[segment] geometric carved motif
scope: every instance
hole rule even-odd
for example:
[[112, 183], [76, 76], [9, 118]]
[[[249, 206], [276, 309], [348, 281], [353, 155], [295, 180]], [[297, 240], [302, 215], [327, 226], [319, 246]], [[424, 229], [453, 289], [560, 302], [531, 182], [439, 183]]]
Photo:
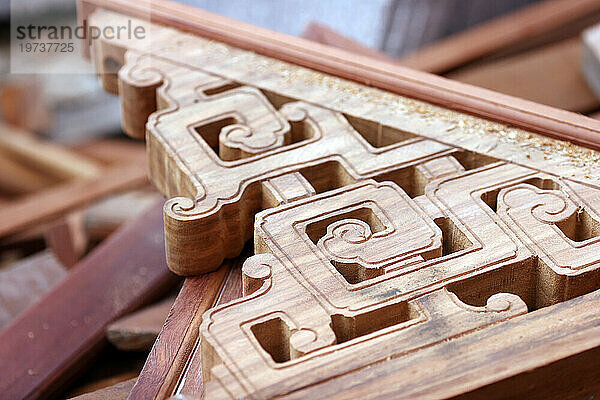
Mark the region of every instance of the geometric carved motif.
[[[208, 398], [265, 398], [300, 395], [303, 388], [381, 363], [600, 288], [600, 189], [590, 183], [553, 174], [531, 165], [523, 165], [494, 158], [297, 99], [244, 84], [189, 66], [183, 44], [179, 50], [147, 52], [131, 49], [123, 53], [117, 87], [123, 101], [125, 130], [132, 136], [146, 136], [152, 180], [169, 199], [164, 208], [168, 263], [175, 272], [185, 275], [214, 271], [224, 259], [239, 255], [247, 241], [253, 238], [255, 254], [243, 264], [244, 297], [207, 311], [200, 328], [202, 371]], [[119, 54], [114, 43], [97, 42], [96, 61], [102, 69], [107, 57]]]

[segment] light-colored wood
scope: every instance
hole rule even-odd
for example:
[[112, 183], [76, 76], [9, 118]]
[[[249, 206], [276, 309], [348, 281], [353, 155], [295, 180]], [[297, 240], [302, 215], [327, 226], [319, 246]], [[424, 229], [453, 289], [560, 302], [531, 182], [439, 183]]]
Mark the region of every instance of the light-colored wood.
[[59, 179], [90, 178], [98, 175], [100, 171], [100, 165], [65, 148], [46, 141], [39, 140], [32, 136], [18, 131], [18, 129], [4, 124], [0, 124], [0, 148], [27, 164]]
[[0, 150], [0, 170], [3, 172], [0, 175], [0, 192], [7, 195], [15, 196], [28, 194], [55, 184], [57, 180], [30, 169], [23, 165], [19, 162], [10, 157], [8, 153]]
[[50, 251], [45, 251], [40, 253], [27, 257], [12, 264], [0, 270], [0, 330], [4, 327], [12, 320], [34, 303], [48, 291], [61, 281], [67, 274], [67, 270]]
[[591, 90], [583, 75], [581, 64], [583, 57], [581, 39], [575, 38], [533, 50], [514, 56], [475, 65], [459, 69], [446, 75], [448, 77], [466, 83], [482, 87], [555, 107], [578, 112], [589, 112], [597, 109], [600, 103], [597, 97]]
[[77, 180], [65, 183], [31, 194], [0, 208], [0, 218], [3, 222], [0, 226], [0, 237], [6, 236], [23, 231], [41, 223], [51, 221], [78, 208], [91, 203], [103, 197], [122, 190], [131, 189], [141, 186], [148, 180], [144, 166], [126, 164], [107, 168], [96, 178]]
[[[169, 29], [145, 25], [159, 34], [148, 48], [127, 49], [128, 44], [111, 41], [93, 42], [95, 62], [102, 65], [108, 56], [121, 56], [116, 86], [124, 104], [147, 104], [148, 95], [157, 99], [140, 113], [124, 105], [131, 135], [140, 131], [144, 117], [152, 181], [169, 199], [164, 208], [169, 268], [182, 275], [213, 271], [224, 259], [238, 256], [252, 237], [256, 254], [245, 261], [242, 271], [243, 298], [219, 305], [198, 318], [210, 298], [167, 321], [169, 351], [151, 356], [130, 398], [161, 398], [172, 395], [211, 398], [350, 398], [401, 397], [408, 393], [437, 398], [463, 394], [538, 367], [545, 367], [599, 346], [597, 309], [581, 310], [581, 303], [596, 304], [600, 286], [600, 155], [595, 151], [379, 91]], [[536, 354], [525, 368], [515, 363], [505, 372], [502, 358], [495, 362], [494, 354], [506, 352], [506, 359], [520, 358], [509, 350], [527, 336], [521, 352], [547, 336], [540, 348], [566, 341], [574, 330], [583, 336], [574, 348]], [[412, 370], [412, 362], [425, 354], [452, 359], [464, 369], [443, 368]], [[475, 373], [481, 364], [461, 355], [480, 341], [487, 342], [477, 350], [496, 366], [483, 376]], [[92, 16], [95, 26], [118, 22], [119, 15], [103, 11]], [[498, 328], [530, 325], [530, 333], [515, 333], [503, 341]], [[556, 313], [582, 324], [576, 328], [551, 318]], [[184, 333], [175, 335], [168, 322], [185, 325]], [[433, 387], [438, 375], [451, 382]], [[223, 276], [223, 267], [207, 277]], [[187, 292], [176, 305], [193, 296]], [[166, 349], [157, 343], [152, 352]]]
[[[163, 23], [214, 40], [319, 71], [433, 104], [508, 124], [559, 139], [599, 149], [600, 145], [600, 123], [583, 116], [453, 81], [381, 61], [303, 39], [285, 35], [213, 14], [181, 4], [164, 0], [141, 0], [134, 2], [123, 0], [78, 0], [79, 17], [81, 22], [98, 8], [115, 10], [127, 15], [151, 19], [156, 23]], [[106, 60], [119, 61], [124, 51], [115, 51]], [[586, 0], [583, 4], [588, 6], [598, 0]], [[563, 4], [574, 4], [569, 0], [563, 0]], [[115, 79], [106, 82], [115, 85]], [[99, 71], [106, 71], [103, 66]], [[154, 39], [145, 41], [151, 43]]]
[[[551, 142], [531, 134], [391, 95], [386, 95], [351, 83], [323, 85], [312, 72], [296, 67], [283, 74], [275, 72], [284, 65], [260, 69], [255, 66], [268, 61], [239, 50], [213, 45], [214, 51], [203, 50], [203, 57], [198, 57], [192, 48], [211, 49], [211, 43], [170, 29], [147, 26], [154, 36], [149, 50], [125, 50], [128, 44], [111, 41], [94, 42], [95, 61], [101, 66], [107, 57], [121, 54], [123, 67], [118, 74], [118, 87], [126, 110], [150, 97], [158, 99], [153, 107], [123, 115], [130, 127], [144, 127], [144, 119], [153, 111], [146, 126], [151, 178], [160, 190], [172, 199], [165, 206], [167, 257], [171, 270], [184, 275], [206, 272], [218, 267], [225, 258], [236, 257], [251, 236], [255, 213], [271, 205], [269, 182], [286, 173], [299, 173], [319, 192], [369, 178], [394, 180], [412, 197], [422, 194], [427, 181], [417, 166], [451, 153], [469, 170], [494, 161], [508, 161], [532, 166], [532, 171], [542, 171], [560, 176], [590, 176], [583, 170], [566, 164], [576, 148], [570, 145]], [[97, 15], [93, 22], [99, 26], [118, 17], [105, 11]], [[227, 63], [235, 54], [248, 60], [244, 65]], [[597, 154], [579, 149], [590, 159], [597, 159]], [[359, 94], [364, 101], [356, 101], [347, 94]], [[135, 136], [141, 136], [140, 129], [128, 131]], [[249, 81], [260, 88], [239, 85]], [[295, 96], [313, 102], [292, 101]], [[586, 166], [587, 170], [598, 167], [593, 163]]]
[[174, 297], [169, 297], [158, 303], [151, 305], [122, 318], [114, 322], [107, 327], [106, 334], [108, 341], [121, 350], [129, 351], [133, 350], [138, 351], [149, 351], [163, 326], [174, 301]]
[[122, 382], [118, 383], [112, 386], [104, 388], [88, 393], [73, 397], [70, 399], [77, 400], [126, 400], [128, 397], [136, 381], [136, 377]]

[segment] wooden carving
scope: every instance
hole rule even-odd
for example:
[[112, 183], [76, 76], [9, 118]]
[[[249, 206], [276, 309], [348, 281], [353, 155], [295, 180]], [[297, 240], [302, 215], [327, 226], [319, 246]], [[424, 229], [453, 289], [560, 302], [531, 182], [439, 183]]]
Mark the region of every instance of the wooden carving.
[[[155, 36], [150, 47], [113, 41], [94, 41], [95, 61], [100, 70], [110, 61], [122, 66], [117, 75], [104, 75], [105, 87], [117, 89], [122, 96], [125, 130], [134, 137], [146, 136], [152, 180], [169, 199], [164, 208], [168, 264], [178, 274], [191, 275], [215, 270], [224, 260], [238, 256], [253, 237], [255, 255], [247, 259], [242, 270], [244, 297], [216, 307], [204, 313], [198, 339], [173, 393], [193, 397], [202, 393], [185, 391], [190, 382], [204, 381], [206, 398], [326, 398], [336, 391], [361, 387], [361, 396], [374, 397], [383, 392], [395, 397], [397, 385], [381, 388], [384, 377], [405, 371], [412, 356], [443, 347], [510, 321], [524, 321], [533, 312], [597, 291], [600, 287], [600, 189], [598, 182], [599, 153], [347, 82], [169, 29], [148, 25]], [[123, 17], [108, 11], [94, 14], [95, 26]]]

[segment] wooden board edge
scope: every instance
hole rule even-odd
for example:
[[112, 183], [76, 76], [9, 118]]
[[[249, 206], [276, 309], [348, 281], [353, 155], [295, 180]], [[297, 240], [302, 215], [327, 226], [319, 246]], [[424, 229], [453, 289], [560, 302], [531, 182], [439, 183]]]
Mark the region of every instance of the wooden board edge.
[[211, 13], [193, 7], [164, 0], [142, 0], [135, 2], [124, 0], [78, 0], [79, 19], [83, 20], [98, 7], [141, 18], [149, 16], [152, 22], [169, 26], [207, 38], [220, 41], [230, 45], [370, 86], [444, 107], [474, 115], [545, 135], [552, 138], [567, 141], [596, 150], [600, 150], [600, 122], [588, 117], [454, 81], [441, 77], [310, 41], [305, 39], [283, 34]]

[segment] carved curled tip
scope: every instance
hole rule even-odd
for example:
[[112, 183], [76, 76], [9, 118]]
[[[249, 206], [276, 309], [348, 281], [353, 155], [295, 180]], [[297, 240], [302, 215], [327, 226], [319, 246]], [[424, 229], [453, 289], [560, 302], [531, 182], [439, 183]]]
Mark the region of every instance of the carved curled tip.
[[166, 75], [164, 72], [157, 68], [152, 66], [152, 60], [146, 58], [140, 57], [135, 60], [135, 64], [131, 64], [127, 63], [125, 67], [119, 73], [121, 79], [137, 85], [152, 86], [160, 84], [165, 79]]
[[486, 304], [486, 308], [490, 311], [499, 312], [507, 311], [510, 309], [524, 304], [520, 297], [514, 294], [508, 293], [498, 293], [489, 297]]
[[255, 292], [261, 288], [264, 282], [270, 278], [272, 274], [272, 265], [275, 261], [273, 256], [270, 254], [258, 254], [260, 255], [255, 255], [247, 259], [242, 266], [243, 295], [246, 296]]
[[313, 330], [307, 329], [300, 329], [292, 333], [290, 337], [290, 343], [294, 349], [303, 353], [310, 351], [313, 343], [317, 342], [317, 334]]
[[282, 106], [280, 110], [279, 110], [282, 115], [289, 121], [295, 122], [299, 122], [305, 120], [308, 116], [308, 112], [303, 106], [302, 102], [296, 102], [292, 103], [288, 103]]
[[164, 207], [164, 211], [170, 215], [174, 214], [174, 216], [184, 214], [190, 211], [194, 208], [196, 204], [195, 200], [190, 198], [184, 197], [177, 197], [170, 199], [166, 202]]
[[267, 279], [271, 276], [271, 265], [264, 263], [255, 263], [249, 260], [243, 264], [243, 272], [245, 276], [249, 278], [262, 280]]
[[356, 219], [346, 219], [334, 224], [331, 231], [332, 236], [336, 237], [348, 243], [355, 244], [362, 243], [370, 239], [372, 233], [369, 225], [363, 221]]

